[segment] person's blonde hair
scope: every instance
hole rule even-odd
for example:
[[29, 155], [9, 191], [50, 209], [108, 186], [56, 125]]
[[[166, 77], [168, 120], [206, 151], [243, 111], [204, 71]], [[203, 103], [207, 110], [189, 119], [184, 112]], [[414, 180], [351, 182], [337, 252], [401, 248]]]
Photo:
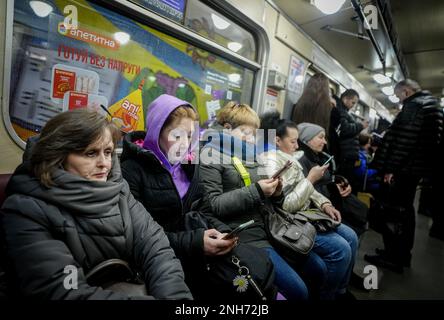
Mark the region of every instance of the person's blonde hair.
[[257, 114], [249, 105], [245, 104], [239, 104], [235, 102], [231, 101], [226, 104], [218, 113], [216, 117], [217, 122], [221, 125], [230, 124], [233, 129], [241, 125], [249, 125], [254, 127], [258, 129], [260, 125], [260, 120]]
[[162, 128], [166, 128], [177, 121], [179, 121], [184, 118], [189, 118], [194, 121], [195, 121], [199, 118], [198, 117], [195, 111], [191, 106], [187, 105], [182, 105], [177, 108], [172, 112], [170, 114], [166, 120]]

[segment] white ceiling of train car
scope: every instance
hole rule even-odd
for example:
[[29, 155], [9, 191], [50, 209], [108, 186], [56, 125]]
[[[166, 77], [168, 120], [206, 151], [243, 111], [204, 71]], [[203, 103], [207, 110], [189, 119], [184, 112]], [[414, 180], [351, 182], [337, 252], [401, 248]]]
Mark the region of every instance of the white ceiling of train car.
[[438, 96], [444, 96], [444, 1], [440, 0], [423, 0], [419, 1], [391, 0], [392, 15], [401, 45], [402, 50], [408, 66], [411, 78], [417, 79], [423, 88], [430, 90]]
[[[383, 86], [376, 83], [373, 78], [373, 74], [357, 67], [363, 65], [368, 69], [377, 71], [383, 67], [370, 41], [331, 31], [320, 30], [324, 26], [329, 25], [335, 28], [348, 31], [354, 33], [358, 33], [358, 23], [352, 20], [356, 15], [350, 1], [346, 1], [338, 13], [330, 15], [325, 15], [312, 5], [309, 0], [273, 0], [276, 5], [303, 30], [346, 68], [357, 80], [361, 82], [370, 94], [388, 108], [394, 111], [396, 106], [381, 90]], [[440, 93], [444, 84], [444, 59], [439, 59], [439, 55], [443, 53], [444, 16], [444, 1], [440, 0], [405, 1], [397, 0], [391, 0], [394, 18], [411, 77], [417, 79], [425, 89], [432, 90], [436, 93]], [[384, 29], [381, 27], [373, 32], [381, 48], [385, 55], [387, 71], [394, 71], [395, 79], [402, 79], [399, 66]], [[423, 26], [416, 15], [419, 11], [423, 21], [432, 21], [435, 22]], [[425, 38], [423, 33], [429, 33]]]

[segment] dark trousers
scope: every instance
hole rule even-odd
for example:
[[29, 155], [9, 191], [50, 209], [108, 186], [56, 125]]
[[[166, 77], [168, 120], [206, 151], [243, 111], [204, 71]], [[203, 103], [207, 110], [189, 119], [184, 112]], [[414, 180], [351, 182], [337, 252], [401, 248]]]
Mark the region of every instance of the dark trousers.
[[394, 175], [395, 182], [390, 192], [390, 202], [395, 205], [405, 208], [404, 215], [397, 228], [396, 232], [383, 232], [384, 247], [392, 260], [397, 263], [410, 262], [411, 258], [411, 252], [414, 243], [415, 229], [415, 211], [413, 206], [416, 190], [420, 178], [404, 175]]
[[432, 216], [433, 196], [432, 183], [431, 179], [423, 179], [421, 183], [420, 182], [421, 187], [421, 191], [419, 200], [419, 204], [418, 213], [421, 214], [428, 216]]

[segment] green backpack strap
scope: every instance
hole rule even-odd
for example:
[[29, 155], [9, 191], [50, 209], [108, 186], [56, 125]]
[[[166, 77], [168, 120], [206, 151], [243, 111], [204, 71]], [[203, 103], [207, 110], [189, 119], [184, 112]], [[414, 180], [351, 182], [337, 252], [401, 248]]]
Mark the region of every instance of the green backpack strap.
[[236, 158], [238, 157], [233, 156], [232, 158], [233, 164], [237, 171], [240, 175], [245, 185], [246, 186], [252, 185], [251, 184], [251, 180], [250, 175], [246, 168], [244, 166], [240, 159]]

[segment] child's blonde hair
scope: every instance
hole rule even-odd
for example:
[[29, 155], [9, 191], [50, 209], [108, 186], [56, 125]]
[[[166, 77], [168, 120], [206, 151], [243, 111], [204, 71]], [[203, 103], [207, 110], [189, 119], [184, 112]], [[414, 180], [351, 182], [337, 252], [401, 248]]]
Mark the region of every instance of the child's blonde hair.
[[258, 129], [260, 126], [260, 120], [257, 114], [249, 105], [245, 104], [239, 104], [235, 102], [231, 101], [224, 106], [218, 113], [216, 118], [218, 123], [223, 126], [227, 123], [231, 125], [233, 129], [241, 125], [249, 125]]

